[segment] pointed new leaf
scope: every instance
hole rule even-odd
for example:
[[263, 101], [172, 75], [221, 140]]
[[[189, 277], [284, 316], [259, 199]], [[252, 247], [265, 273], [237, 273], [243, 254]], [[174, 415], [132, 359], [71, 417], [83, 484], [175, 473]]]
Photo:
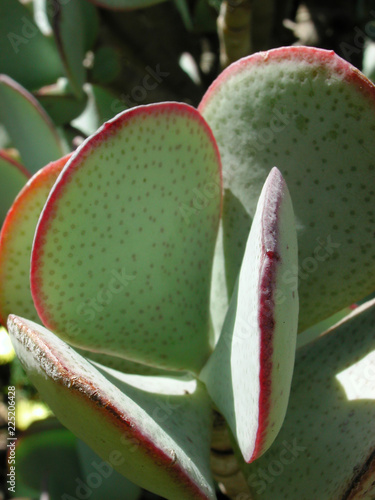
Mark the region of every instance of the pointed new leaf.
[[161, 103], [125, 111], [106, 124], [79, 148], [67, 165], [51, 193], [38, 224], [33, 247], [31, 270], [31, 283], [34, 302], [44, 324], [66, 341], [84, 349], [100, 352], [163, 368], [199, 371], [209, 355], [209, 315], [208, 306], [212, 261], [221, 203], [220, 161], [214, 139], [207, 125], [195, 109], [185, 104]]
[[30, 264], [31, 250], [36, 226], [43, 207], [50, 191], [57, 178], [69, 157], [69, 155], [49, 164], [35, 174], [21, 191], [14, 202], [4, 222], [0, 235], [0, 323], [5, 325], [8, 314], [20, 314], [36, 321], [39, 319], [33, 303], [30, 287]]
[[225, 417], [238, 443], [245, 460], [249, 462], [259, 457], [272, 443], [280, 428], [286, 413], [293, 370], [298, 316], [298, 302], [297, 291], [291, 288], [286, 278], [297, 261], [297, 245], [293, 209], [286, 185], [279, 171], [275, 167], [269, 175], [261, 194], [247, 244], [239, 276], [219, 341], [214, 352], [200, 375], [219, 410]]
[[12, 79], [5, 75], [0, 75], [0, 122], [3, 123], [7, 131], [11, 138], [13, 145], [19, 150], [23, 163], [30, 172], [34, 173], [49, 162], [58, 159], [64, 154], [61, 142], [50, 119], [43, 109], [33, 96]]
[[[310, 499], [328, 500], [355, 499], [375, 499], [374, 479], [375, 463], [375, 435], [374, 431], [375, 411], [375, 300], [354, 310], [351, 315], [326, 334], [298, 350], [289, 405], [284, 424], [273, 446], [256, 462], [243, 468], [254, 500], [272, 500], [280, 498], [291, 500]], [[268, 471], [268, 480], [264, 480], [264, 471]]]
[[[297, 220], [299, 255], [299, 289], [301, 305], [299, 329], [302, 330], [366, 296], [374, 290], [375, 270], [375, 256], [373, 243], [375, 167], [375, 87], [355, 68], [331, 52], [309, 47], [286, 47], [252, 55], [233, 64], [221, 74], [208, 91], [200, 104], [199, 109], [210, 125], [218, 143], [223, 163], [223, 181], [226, 195], [223, 204], [224, 248], [227, 260], [227, 285], [231, 294], [241, 262], [249, 226], [254, 215], [256, 197], [272, 165], [277, 164], [288, 184]], [[234, 255], [233, 248], [242, 250]]]
[[0, 151], [0, 176], [1, 180], [0, 189], [0, 227], [2, 225], [6, 215], [15, 198], [30, 177], [30, 174], [23, 167], [2, 151]]
[[11, 315], [8, 321], [8, 328], [16, 351], [29, 377], [60, 421], [121, 473], [137, 484], [171, 500], [215, 499], [215, 495], [209, 468], [209, 452], [211, 427], [210, 414], [211, 410], [207, 394], [203, 386], [194, 379], [184, 380], [159, 377], [145, 377], [121, 374], [113, 370], [96, 367], [82, 357], [56, 336], [44, 328], [27, 320]]

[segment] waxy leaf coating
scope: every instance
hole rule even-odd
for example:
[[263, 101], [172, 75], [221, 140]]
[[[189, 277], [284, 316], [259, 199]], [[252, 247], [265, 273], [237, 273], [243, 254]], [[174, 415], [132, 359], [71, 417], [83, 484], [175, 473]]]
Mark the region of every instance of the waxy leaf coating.
[[211, 408], [206, 390], [203, 385], [194, 379], [177, 379], [162, 377], [146, 377], [122, 374], [111, 369], [93, 365], [52, 333], [33, 322], [11, 315], [8, 320], [8, 328], [16, 352], [28, 376], [60, 421], [118, 471], [136, 483], [170, 500], [215, 500], [215, 494], [209, 467], [209, 455], [211, 420]]
[[200, 375], [220, 412], [224, 415], [237, 441], [246, 462], [252, 462], [267, 450], [279, 432], [286, 413], [294, 364], [298, 318], [298, 299], [297, 290], [291, 286], [288, 278], [297, 264], [297, 241], [292, 204], [285, 182], [277, 168], [273, 168], [269, 175], [259, 199], [238, 279], [218, 343], [214, 352]]
[[243, 468], [253, 500], [273, 500], [280, 498], [291, 500], [310, 499], [328, 500], [357, 499], [369, 500], [374, 498], [375, 444], [374, 424], [375, 418], [375, 300], [360, 307], [323, 336], [297, 350], [290, 400], [284, 424], [272, 447], [257, 461]]
[[[272, 166], [276, 164], [284, 176], [292, 197], [298, 233], [299, 267], [291, 281], [298, 281], [301, 306], [299, 325], [301, 331], [371, 293], [374, 289], [375, 273], [374, 220], [375, 166], [375, 86], [355, 68], [332, 52], [309, 47], [286, 47], [255, 54], [240, 60], [228, 67], [211, 86], [198, 108], [211, 126], [219, 147], [223, 164], [224, 199], [223, 204], [223, 245], [226, 259], [225, 270], [229, 299], [234, 287], [245, 246], [247, 233], [254, 215], [257, 196]], [[218, 294], [222, 288], [220, 282], [216, 288]]]
[[196, 110], [188, 105], [173, 103], [161, 103], [125, 111], [107, 123], [81, 146], [69, 161], [50, 194], [36, 230], [31, 263], [31, 288], [37, 311], [44, 324], [67, 342], [84, 349], [122, 357], [161, 368], [199, 371], [210, 354], [210, 321], [208, 307], [212, 261], [220, 211], [221, 197], [220, 161], [215, 141], [209, 128]]
[[68, 155], [47, 165], [33, 176], [20, 192], [12, 205], [3, 224], [0, 234], [0, 324], [6, 325], [7, 316], [11, 313], [25, 316], [32, 320], [39, 321], [31, 294], [30, 285], [30, 263], [31, 251], [35, 230], [40, 214], [52, 187], [70, 155]]

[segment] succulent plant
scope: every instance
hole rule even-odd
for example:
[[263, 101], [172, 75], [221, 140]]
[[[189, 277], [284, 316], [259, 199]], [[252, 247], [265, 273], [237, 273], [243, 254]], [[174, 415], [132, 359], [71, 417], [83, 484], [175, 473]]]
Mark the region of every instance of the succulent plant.
[[[137, 484], [168, 499], [215, 499], [215, 477], [235, 499], [306, 499], [373, 498], [374, 456], [375, 379], [374, 374], [375, 301], [369, 301], [314, 341], [302, 345], [310, 327], [374, 293], [375, 253], [373, 241], [375, 170], [375, 86], [357, 70], [330, 51], [292, 46], [249, 56], [228, 67], [210, 87], [197, 110], [189, 105], [170, 102], [134, 107], [108, 121], [69, 156], [49, 153], [49, 164], [34, 174], [18, 195], [6, 217], [0, 236], [0, 320], [6, 322], [16, 351], [28, 375], [60, 421], [119, 472]], [[9, 93], [8, 109], [33, 109], [28, 120], [48, 121], [25, 91], [4, 77], [0, 82], [0, 90]], [[2, 175], [9, 184], [20, 170], [9, 160], [0, 164]], [[32, 168], [38, 161], [19, 146], [22, 160]], [[227, 430], [234, 455], [228, 453]], [[8, 134], [20, 136], [14, 124]]]

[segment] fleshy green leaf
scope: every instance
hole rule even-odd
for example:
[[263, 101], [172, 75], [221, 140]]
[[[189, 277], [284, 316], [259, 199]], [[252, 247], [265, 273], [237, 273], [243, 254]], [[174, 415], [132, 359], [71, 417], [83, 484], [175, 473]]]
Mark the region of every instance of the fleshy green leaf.
[[374, 468], [375, 436], [374, 432], [375, 410], [375, 300], [356, 309], [354, 313], [322, 337], [298, 350], [289, 406], [284, 424], [273, 446], [257, 461], [245, 467], [246, 478], [254, 500], [273, 500], [277, 498], [292, 500], [308, 499], [333, 500], [347, 498], [374, 499]]
[[[55, 419], [51, 419], [32, 426], [18, 438], [16, 449], [17, 462], [16, 471], [16, 497], [28, 495], [35, 499], [47, 493], [50, 500], [71, 499], [89, 495], [91, 500], [102, 500], [106, 494], [112, 500], [136, 500], [140, 495], [141, 489], [121, 475], [97, 455], [85, 444]], [[26, 488], [30, 488], [29, 493]]]
[[85, 69], [83, 65], [83, 61], [85, 54], [85, 36], [83, 28], [84, 22], [84, 13], [81, 6], [82, 0], [75, 0], [60, 4], [56, 12], [51, 11], [49, 19], [64, 68], [66, 74], [71, 84], [73, 91], [78, 98], [81, 98], [83, 93], [83, 85], [85, 81]]
[[[0, 322], [5, 325], [8, 314], [12, 313], [25, 316], [34, 321], [40, 321], [31, 296], [29, 275], [30, 271], [30, 258], [33, 239], [38, 219], [52, 187], [69, 157], [65, 157], [44, 167], [21, 189], [27, 180], [21, 166], [14, 165], [14, 162], [0, 152], [0, 170], [1, 176], [5, 181], [1, 186], [8, 187], [1, 200], [11, 191], [11, 183], [7, 176], [7, 171], [2, 169], [2, 160], [8, 160], [4, 165], [6, 169], [11, 168], [9, 175], [13, 175], [13, 170], [21, 174], [22, 185], [20, 187], [21, 192], [15, 201], [9, 214], [5, 221], [3, 230], [0, 234]], [[101, 364], [125, 373], [152, 375], [166, 375], [165, 371], [117, 357], [78, 349], [79, 354]], [[11, 205], [13, 199], [8, 202]]]
[[13, 145], [19, 150], [24, 164], [29, 171], [33, 173], [49, 162], [58, 159], [64, 154], [61, 142], [56, 132], [50, 119], [43, 109], [32, 95], [10, 78], [5, 75], [0, 75], [0, 120], [4, 125], [12, 140]]
[[[73, 2], [78, 4], [82, 14], [81, 16], [80, 29], [83, 33], [84, 37], [84, 51], [86, 52], [92, 48], [97, 38], [99, 30], [99, 17], [97, 9], [92, 3], [84, 0], [77, 0]], [[51, 3], [50, 0], [33, 0], [34, 19], [40, 30], [46, 35], [53, 35], [53, 29], [51, 25], [54, 21], [55, 16], [59, 16], [60, 8], [69, 2], [59, 2]], [[76, 23], [77, 18], [72, 22]]]
[[374, 289], [375, 273], [375, 257], [373, 244], [375, 167], [375, 87], [355, 68], [331, 52], [309, 47], [286, 47], [252, 55], [235, 63], [225, 70], [207, 92], [198, 108], [210, 125], [218, 143], [223, 163], [223, 180], [225, 192], [223, 217], [224, 237], [223, 245], [227, 260], [226, 275], [229, 295], [233, 289], [245, 247], [246, 238], [255, 210], [255, 201], [263, 183], [273, 165], [277, 164], [288, 184], [296, 216], [299, 251], [299, 289], [301, 306], [299, 329], [303, 330], [369, 294]]
[[[118, 47], [107, 44], [99, 46], [94, 55], [94, 64], [91, 71], [91, 78], [93, 81], [104, 85], [109, 84], [114, 80], [120, 76], [122, 69], [122, 60], [123, 56], [121, 51]], [[112, 103], [115, 98], [112, 96]]]
[[0, 73], [5, 73], [31, 91], [43, 86], [54, 83], [58, 77], [63, 76], [63, 70], [58, 53], [51, 39], [44, 37], [37, 26], [29, 9], [18, 0], [1, 0], [0, 11]]
[[75, 434], [92, 447], [96, 453], [133, 482], [170, 500], [214, 499], [215, 495], [209, 468], [209, 452], [211, 427], [210, 414], [211, 410], [206, 391], [200, 383], [193, 379], [188, 380], [157, 377], [147, 377], [124, 375], [109, 369], [95, 367], [52, 333], [36, 324], [11, 315], [7, 324], [16, 351], [30, 379], [36, 386], [59, 420]]
[[131, 109], [121, 114], [106, 124], [80, 147], [69, 162], [49, 196], [36, 232], [32, 256], [31, 283], [34, 302], [44, 324], [66, 341], [84, 349], [122, 357], [161, 368], [199, 371], [209, 355], [209, 312], [208, 308], [211, 268], [221, 203], [220, 162], [215, 142], [207, 125], [195, 109], [185, 104], [163, 103]]
[[56, 84], [41, 88], [37, 92], [33, 93], [40, 103], [57, 126], [69, 123], [83, 112], [87, 103], [87, 97], [86, 93], [82, 93], [81, 97], [77, 98], [73, 93], [71, 88], [66, 79], [60, 79]]
[[298, 301], [297, 290], [291, 287], [286, 278], [297, 264], [297, 243], [293, 209], [286, 185], [279, 171], [275, 167], [271, 172], [262, 190], [248, 240], [239, 276], [219, 341], [214, 352], [200, 375], [220, 412], [224, 415], [237, 441], [246, 462], [253, 461], [266, 451], [274, 440], [282, 425], [287, 407], [294, 364], [298, 318]]
[[[8, 313], [21, 314], [35, 321], [39, 320], [31, 295], [29, 278], [30, 272], [30, 260], [32, 244], [35, 230], [40, 214], [53, 185], [69, 157], [67, 156], [49, 164], [34, 175], [16, 198], [4, 222], [0, 235], [0, 322], [5, 326]], [[4, 183], [4, 187], [9, 185]]]
[[15, 496], [19, 497], [25, 486], [33, 491], [33, 498], [39, 498], [43, 492], [47, 492], [51, 500], [61, 499], [63, 494], [74, 495], [77, 487], [77, 478], [83, 478], [78, 457], [76, 451], [76, 437], [64, 428], [55, 428], [41, 432], [29, 433], [19, 438], [16, 448], [17, 463], [15, 468], [16, 478]]
[[6, 215], [15, 198], [19, 192], [26, 183], [30, 175], [23, 167], [2, 151], [0, 151], [0, 176], [1, 180], [0, 189], [0, 227], [2, 225]]

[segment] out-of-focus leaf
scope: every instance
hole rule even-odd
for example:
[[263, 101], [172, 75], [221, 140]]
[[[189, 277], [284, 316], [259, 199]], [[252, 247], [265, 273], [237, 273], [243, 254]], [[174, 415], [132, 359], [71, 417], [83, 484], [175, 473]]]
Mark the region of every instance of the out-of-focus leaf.
[[58, 49], [64, 66], [65, 72], [71, 84], [73, 91], [78, 98], [82, 98], [83, 86], [86, 76], [85, 69], [83, 65], [83, 61], [85, 53], [85, 37], [83, 28], [84, 22], [83, 12], [80, 5], [80, 1], [75, 0], [59, 4], [58, 10], [53, 15], [49, 14], [49, 18], [53, 31]]
[[1, 181], [0, 186], [0, 229], [2, 225], [6, 215], [16, 196], [26, 183], [31, 175], [24, 167], [16, 162], [8, 155], [2, 151], [0, 151], [0, 177]]
[[16, 497], [18, 492], [18, 485], [33, 490], [35, 497], [39, 498], [43, 491], [49, 495], [50, 500], [60, 500], [64, 494], [75, 496], [77, 487], [77, 478], [82, 479], [83, 475], [81, 470], [80, 461], [76, 451], [77, 438], [70, 432], [63, 428], [58, 428], [34, 433], [30, 432], [19, 438], [16, 448], [17, 463], [15, 468], [16, 474]]
[[[79, 7], [82, 13], [82, 22], [81, 26], [84, 38], [84, 50], [87, 51], [92, 47], [97, 37], [99, 29], [99, 17], [97, 9], [93, 4], [85, 0], [73, 0]], [[60, 8], [68, 2], [64, 2], [47, 0], [33, 0], [34, 15], [35, 22], [44, 35], [53, 35], [53, 29], [50, 22], [59, 14]]]
[[83, 87], [88, 96], [88, 101], [85, 109], [81, 115], [72, 121], [72, 125], [82, 132], [86, 135], [91, 135], [101, 126], [103, 122], [107, 121], [112, 118], [118, 113], [128, 108], [114, 93], [100, 86], [93, 84], [87, 84]]
[[192, 31], [193, 29], [193, 22], [189, 7], [187, 0], [173, 0], [174, 3], [176, 7], [179, 12], [185, 26], [185, 27], [188, 31]]
[[58, 52], [53, 41], [43, 35], [36, 24], [30, 11], [18, 0], [1, 0], [0, 5], [0, 73], [5, 73], [30, 90], [34, 90], [38, 88], [55, 82], [57, 78], [63, 75], [63, 69]]
[[163, 2], [164, 0], [88, 0], [91, 2], [99, 6], [100, 7], [117, 10], [129, 10], [139, 8], [143, 8]]
[[12, 141], [12, 143], [19, 151], [21, 155], [23, 163], [32, 174], [51, 161], [60, 158], [64, 153], [62, 144], [49, 117], [34, 97], [17, 83], [5, 75], [0, 75], [0, 121], [5, 127]]
[[83, 112], [87, 103], [87, 96], [84, 92], [79, 99], [72, 91], [71, 87], [66, 79], [60, 79], [56, 84], [42, 88], [35, 92], [34, 93], [35, 96], [57, 126], [69, 123]]
[[91, 75], [92, 80], [100, 84], [107, 84], [114, 80], [121, 72], [121, 52], [114, 47], [107, 45], [101, 45], [95, 53], [94, 64]]

